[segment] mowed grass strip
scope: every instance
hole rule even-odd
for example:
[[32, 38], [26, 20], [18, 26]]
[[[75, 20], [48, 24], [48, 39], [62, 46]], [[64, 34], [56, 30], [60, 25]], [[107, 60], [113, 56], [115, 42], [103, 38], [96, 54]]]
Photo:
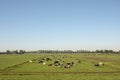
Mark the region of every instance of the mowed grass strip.
[[111, 74], [48, 74], [34, 75], [3, 75], [1, 76], [0, 74], [0, 80], [120, 80], [120, 75], [119, 77], [120, 74], [117, 73], [113, 74], [115, 73]]

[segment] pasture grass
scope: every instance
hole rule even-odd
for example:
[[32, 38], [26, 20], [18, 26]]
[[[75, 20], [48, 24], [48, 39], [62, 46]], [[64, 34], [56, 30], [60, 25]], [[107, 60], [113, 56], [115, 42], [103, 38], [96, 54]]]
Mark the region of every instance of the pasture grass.
[[[0, 55], [0, 80], [120, 80], [120, 59], [120, 55], [116, 54], [97, 54], [93, 53], [95, 54], [32, 54], [14, 55]], [[73, 66], [69, 69], [65, 69], [63, 65], [63, 67], [53, 66], [48, 66], [48, 64], [53, 64], [54, 60], [55, 61], [59, 59], [64, 60], [64, 65], [68, 62], [73, 62], [78, 65], [74, 66]], [[43, 61], [46, 62], [46, 65], [45, 65], [38, 63], [38, 60], [40, 60], [48, 57], [52, 59], [52, 61]], [[18, 74], [12, 75], [9, 73], [18, 73], [16, 72], [20, 72], [24, 73], [29, 72], [27, 73], [41, 72], [45, 72], [47, 73], [33, 74], [28, 74], [30, 75], [22, 74]], [[27, 62], [27, 63], [21, 65], [15, 66], [14, 65], [20, 64], [27, 61], [35, 59], [34, 63]], [[93, 65], [99, 62], [102, 62], [106, 65], [102, 66], [95, 66]], [[72, 73], [68, 74], [64, 73], [64, 72], [87, 72], [85, 73]], [[48, 72], [63, 72], [63, 73], [50, 73]], [[88, 72], [99, 72], [97, 73], [86, 73]], [[98, 73], [100, 72], [111, 72], [109, 73]], [[119, 71], [118, 73], [111, 73], [113, 72], [117, 72], [115, 71]], [[80, 62], [82, 63], [78, 63], [78, 60], [82, 61]]]
[[[13, 54], [13, 55], [7, 55], [5, 54], [5, 55], [0, 55], [0, 69], [3, 69], [8, 67], [11, 66], [22, 63], [31, 59], [33, 59], [33, 58], [39, 58], [40, 56], [37, 55], [36, 54], [33, 55], [33, 54], [16, 55], [16, 54]], [[41, 56], [42, 56], [42, 55]]]

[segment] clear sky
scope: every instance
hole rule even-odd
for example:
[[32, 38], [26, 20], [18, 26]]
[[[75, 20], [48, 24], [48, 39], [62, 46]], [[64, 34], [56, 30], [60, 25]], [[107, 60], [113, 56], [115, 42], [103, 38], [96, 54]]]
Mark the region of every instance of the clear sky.
[[74, 50], [81, 49], [93, 50], [98, 49], [107, 49], [120, 50], [120, 0], [0, 0], [0, 51], [4, 51], [8, 49], [14, 50], [19, 49], [31, 50], [46, 49], [60, 49], [58, 50], [65, 49], [70, 49]]

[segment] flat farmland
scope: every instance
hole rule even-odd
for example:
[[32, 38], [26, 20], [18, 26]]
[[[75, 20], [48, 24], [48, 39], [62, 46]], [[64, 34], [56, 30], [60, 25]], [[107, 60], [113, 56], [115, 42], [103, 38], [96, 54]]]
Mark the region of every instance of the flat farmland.
[[[58, 54], [32, 54], [14, 55], [16, 54], [10, 55], [0, 55], [0, 80], [74, 80], [72, 79], [79, 80], [120, 80], [120, 55], [116, 54], [97, 54], [93, 53], [73, 54], [64, 54], [60, 53]], [[98, 64], [97, 66], [95, 65]]]

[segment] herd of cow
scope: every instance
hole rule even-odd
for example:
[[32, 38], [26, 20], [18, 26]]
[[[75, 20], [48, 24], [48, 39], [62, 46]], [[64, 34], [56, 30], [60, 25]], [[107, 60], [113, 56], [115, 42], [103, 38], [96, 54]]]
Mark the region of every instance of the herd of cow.
[[[50, 58], [44, 58], [41, 60], [42, 59], [38, 60], [39, 65], [40, 64], [46, 65], [46, 64], [49, 66], [55, 66], [67, 68], [72, 68], [70, 67], [75, 66], [78, 65], [73, 62], [69, 62], [65, 63], [65, 61], [60, 59], [58, 59], [54, 61], [52, 62], [54, 63], [47, 64], [47, 60], [48, 61], [52, 61], [52, 59]], [[79, 64], [81, 61], [78, 61]]]
[[[73, 66], [78, 66], [76, 65], [81, 63], [80, 59], [76, 59], [76, 62], [75, 63], [71, 61], [72, 62], [65, 62], [64, 59], [59, 59], [59, 58], [54, 60], [51, 58], [47, 57], [45, 58], [41, 58], [37, 60], [37, 63], [49, 66], [52, 66], [63, 67], [67, 69], [67, 68], [71, 68]], [[103, 66], [105, 64], [103, 62], [99, 62], [99, 63], [93, 65], [96, 66]], [[34, 62], [34, 60], [29, 60], [30, 63]], [[49, 63], [50, 61], [53, 63]], [[63, 58], [64, 58], [64, 57], [63, 56]], [[72, 58], [72, 57], [71, 56], [71, 58]], [[48, 62], [48, 63], [47, 63], [47, 62]]]

